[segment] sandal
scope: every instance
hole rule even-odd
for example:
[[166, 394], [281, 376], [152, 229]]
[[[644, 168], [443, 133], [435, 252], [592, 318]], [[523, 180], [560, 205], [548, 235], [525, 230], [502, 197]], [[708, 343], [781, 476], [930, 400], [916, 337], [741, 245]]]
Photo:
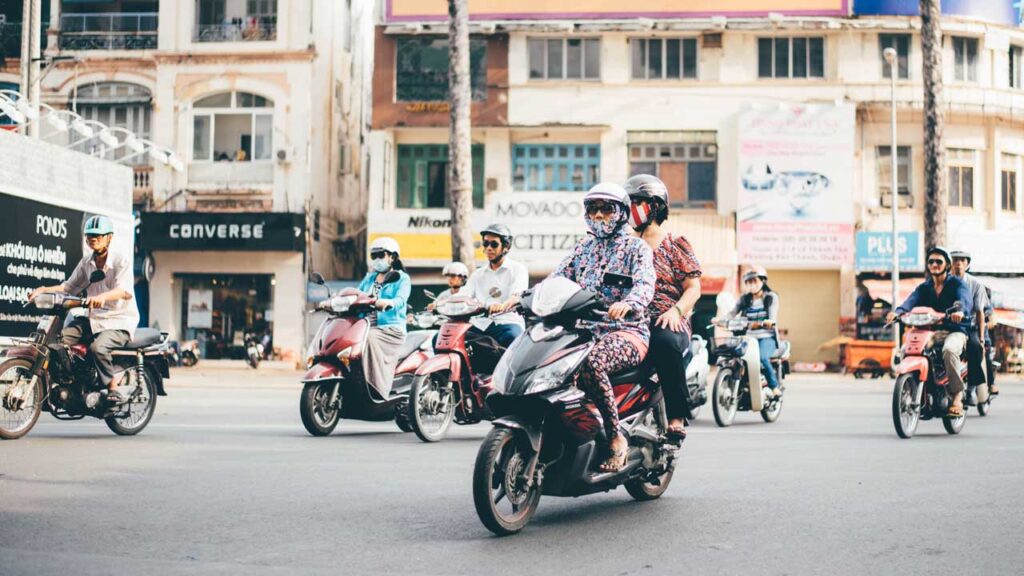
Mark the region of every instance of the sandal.
[[947, 413], [947, 417], [952, 418], [959, 418], [964, 416], [964, 412], [963, 408], [953, 405], [951, 405]]
[[625, 464], [627, 451], [623, 449], [617, 450], [613, 450], [609, 447], [610, 457], [605, 462], [600, 465], [599, 470], [606, 473], [614, 473], [620, 471]]
[[666, 436], [671, 439], [685, 440], [687, 434], [684, 425], [669, 425], [666, 429]]
[[114, 390], [108, 392], [106, 398], [109, 404], [114, 405], [118, 405], [126, 403], [126, 400], [118, 391]]

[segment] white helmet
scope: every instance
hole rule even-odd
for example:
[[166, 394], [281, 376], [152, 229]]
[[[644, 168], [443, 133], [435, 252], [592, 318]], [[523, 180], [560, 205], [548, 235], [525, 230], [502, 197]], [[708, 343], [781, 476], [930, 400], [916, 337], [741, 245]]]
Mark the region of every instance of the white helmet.
[[612, 182], [603, 182], [595, 185], [587, 192], [583, 199], [584, 203], [599, 200], [614, 202], [618, 203], [624, 208], [629, 208], [630, 204], [629, 196], [625, 189], [620, 185]]
[[386, 251], [392, 253], [397, 257], [400, 256], [400, 248], [398, 242], [392, 238], [388, 237], [379, 237], [371, 243], [370, 250], [371, 254], [377, 251]]
[[442, 273], [445, 276], [460, 276], [464, 278], [468, 278], [469, 272], [467, 266], [460, 262], [452, 262], [444, 266]]

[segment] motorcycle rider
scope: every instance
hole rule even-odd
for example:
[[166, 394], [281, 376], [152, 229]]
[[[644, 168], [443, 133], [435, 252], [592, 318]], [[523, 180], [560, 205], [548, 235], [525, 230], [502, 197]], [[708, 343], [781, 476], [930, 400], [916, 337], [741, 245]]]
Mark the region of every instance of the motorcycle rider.
[[466, 291], [470, 296], [487, 305], [491, 322], [482, 332], [507, 348], [524, 331], [525, 325], [523, 318], [511, 309], [519, 302], [521, 293], [528, 288], [529, 274], [524, 265], [508, 257], [512, 245], [513, 237], [510, 229], [503, 224], [491, 224], [483, 229], [480, 234], [488, 265], [475, 270], [467, 282]]
[[[602, 472], [616, 472], [625, 464], [627, 441], [620, 432], [616, 398], [609, 378], [611, 374], [639, 366], [646, 354], [650, 335], [647, 310], [654, 295], [655, 275], [652, 251], [643, 240], [631, 234], [627, 226], [630, 206], [629, 196], [623, 187], [614, 183], [598, 183], [584, 197], [585, 219], [590, 235], [579, 242], [551, 275], [564, 277], [597, 294], [608, 309], [607, 318], [593, 325], [596, 342], [578, 374], [576, 384], [599, 409], [609, 444], [610, 457], [600, 466]], [[634, 322], [625, 321], [626, 315], [632, 315]]]
[[746, 335], [756, 339], [759, 347], [761, 370], [767, 384], [770, 397], [775, 397], [782, 393], [779, 387], [778, 376], [771, 363], [771, 359], [779, 347], [777, 328], [778, 314], [780, 303], [779, 295], [768, 286], [768, 274], [765, 268], [756, 265], [749, 268], [742, 277], [746, 294], [742, 295], [733, 309], [726, 318], [733, 318], [742, 315], [751, 323]]
[[692, 331], [689, 317], [701, 294], [700, 277], [702, 273], [699, 262], [692, 247], [685, 237], [668, 234], [661, 227], [669, 215], [667, 188], [663, 181], [652, 175], [633, 175], [624, 185], [631, 201], [629, 223], [652, 250], [656, 277], [656, 285], [654, 297], [649, 307], [649, 314], [653, 321], [651, 326], [650, 353], [657, 370], [665, 400], [669, 435], [685, 436], [684, 423], [689, 396], [686, 375], [688, 360], [686, 353], [689, 348]]
[[[121, 379], [115, 371], [112, 352], [130, 344], [139, 321], [139, 312], [133, 299], [134, 275], [132, 259], [120, 252], [110, 250], [114, 230], [112, 221], [107, 216], [97, 215], [87, 219], [84, 229], [87, 247], [92, 251], [80, 261], [66, 281], [59, 285], [37, 288], [30, 293], [29, 300], [43, 293], [63, 293], [71, 295], [86, 291], [85, 305], [89, 310], [88, 316], [75, 318], [62, 332], [63, 343], [68, 346], [81, 343], [88, 345], [100, 381], [108, 390], [107, 400], [114, 404], [124, 403], [125, 399], [117, 390], [117, 382]], [[106, 274], [103, 280], [90, 284], [90, 277], [97, 270]]]
[[943, 345], [943, 356], [945, 368], [949, 378], [949, 393], [953, 400], [948, 413], [948, 417], [959, 417], [963, 415], [963, 399], [960, 393], [964, 391], [964, 383], [961, 376], [961, 358], [968, 340], [968, 334], [971, 330], [970, 317], [965, 313], [971, 309], [970, 293], [966, 285], [958, 278], [950, 273], [952, 259], [948, 251], [942, 247], [936, 246], [927, 251], [926, 260], [929, 277], [917, 287], [903, 303], [887, 316], [887, 321], [891, 323], [900, 315], [907, 313], [917, 306], [929, 307], [938, 312], [943, 312], [959, 304], [959, 309], [953, 311], [944, 322], [944, 328], [950, 331]]
[[[370, 246], [370, 270], [359, 285], [359, 290], [376, 298], [376, 311], [371, 319], [371, 326], [364, 352], [364, 371], [366, 379], [385, 399], [389, 397], [393, 376], [398, 360], [397, 355], [405, 340], [407, 317], [407, 304], [411, 291], [411, 281], [400, 259], [400, 248], [398, 242], [389, 237], [379, 237]], [[398, 273], [398, 280], [384, 283], [392, 270]]]
[[442, 274], [446, 279], [448, 288], [437, 295], [435, 301], [427, 305], [426, 310], [433, 311], [436, 307], [437, 303], [447, 299], [454, 295], [458, 294], [466, 284], [469, 274], [468, 268], [460, 262], [451, 262], [443, 267]]
[[991, 314], [991, 307], [983, 284], [975, 277], [968, 272], [971, 264], [971, 256], [969, 252], [962, 250], [953, 250], [950, 255], [952, 259], [951, 273], [965, 283], [970, 293], [971, 310], [964, 310], [972, 320], [976, 329], [970, 331], [967, 346], [968, 370], [967, 396], [966, 405], [975, 405], [974, 397], [976, 386], [986, 383], [985, 362], [986, 316]]

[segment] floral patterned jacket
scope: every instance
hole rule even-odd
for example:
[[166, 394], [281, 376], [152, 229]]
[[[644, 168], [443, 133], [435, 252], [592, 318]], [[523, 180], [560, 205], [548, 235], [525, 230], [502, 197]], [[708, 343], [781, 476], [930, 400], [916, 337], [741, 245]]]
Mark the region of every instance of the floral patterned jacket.
[[[645, 343], [649, 340], [648, 307], [654, 295], [656, 278], [651, 249], [643, 240], [628, 233], [627, 227], [623, 226], [618, 233], [607, 238], [588, 237], [580, 241], [550, 276], [565, 277], [598, 294], [606, 307], [621, 301], [631, 306], [632, 313], [623, 321], [609, 321], [598, 323], [595, 327], [595, 333], [599, 338], [610, 333], [622, 330], [632, 332], [641, 337]], [[619, 287], [605, 285], [604, 278], [607, 273], [622, 275], [631, 278], [632, 286]]]

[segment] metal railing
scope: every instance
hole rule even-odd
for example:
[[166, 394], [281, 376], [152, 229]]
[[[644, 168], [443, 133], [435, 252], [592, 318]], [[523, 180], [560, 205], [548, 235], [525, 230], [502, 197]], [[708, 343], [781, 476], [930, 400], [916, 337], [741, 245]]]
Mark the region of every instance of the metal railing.
[[194, 42], [232, 42], [271, 41], [276, 40], [277, 36], [276, 21], [258, 20], [251, 18], [242, 18], [220, 24], [197, 25], [194, 36]]
[[138, 12], [134, 13], [67, 13], [61, 15], [61, 25], [60, 48], [70, 50], [139, 50], [156, 49], [159, 18], [157, 12]]

